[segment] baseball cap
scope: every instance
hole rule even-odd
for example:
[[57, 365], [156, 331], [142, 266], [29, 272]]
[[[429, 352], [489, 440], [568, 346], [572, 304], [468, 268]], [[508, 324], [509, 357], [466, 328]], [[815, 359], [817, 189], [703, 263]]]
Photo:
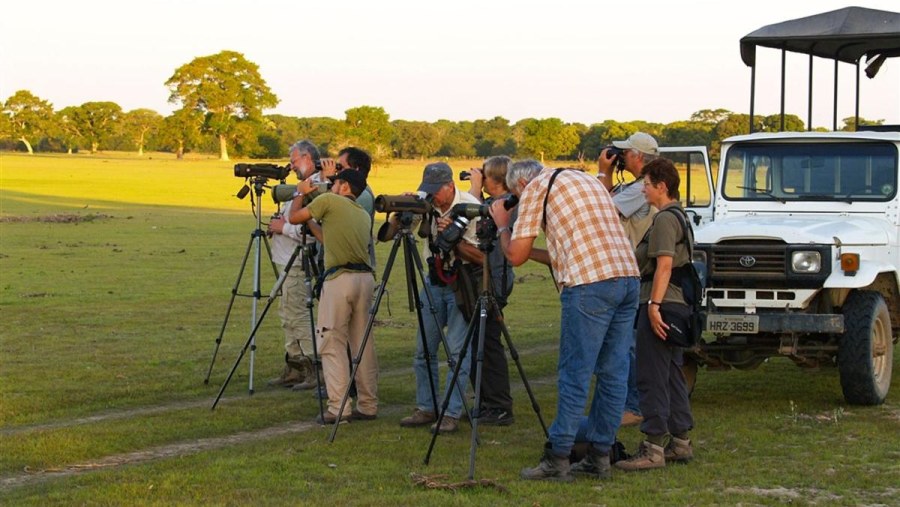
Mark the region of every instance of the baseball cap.
[[333, 182], [340, 180], [347, 182], [350, 186], [352, 192], [355, 197], [359, 197], [366, 187], [366, 177], [361, 173], [363, 172], [353, 169], [345, 169], [329, 179]]
[[636, 132], [630, 136], [626, 141], [615, 141], [612, 143], [616, 148], [625, 149], [634, 149], [640, 152], [652, 155], [659, 155], [658, 142], [651, 136], [642, 132]]
[[422, 182], [417, 190], [429, 194], [435, 194], [442, 187], [453, 180], [452, 170], [449, 165], [443, 162], [439, 162], [426, 165], [423, 174]]

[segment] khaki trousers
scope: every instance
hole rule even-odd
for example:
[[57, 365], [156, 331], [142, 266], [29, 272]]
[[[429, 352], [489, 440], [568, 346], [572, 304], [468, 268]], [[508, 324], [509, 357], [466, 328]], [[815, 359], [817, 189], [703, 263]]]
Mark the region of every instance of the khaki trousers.
[[[359, 352], [370, 311], [375, 280], [371, 273], [345, 271], [333, 279], [325, 281], [319, 301], [317, 323], [318, 343], [323, 365], [323, 372], [328, 394], [328, 411], [338, 417], [341, 399], [350, 381], [350, 363], [347, 350], [349, 345], [351, 357], [355, 357]], [[373, 337], [369, 336], [355, 379], [358, 396], [356, 409], [360, 412], [369, 415], [377, 414], [377, 385], [378, 367]], [[349, 416], [351, 408], [347, 405], [343, 415]]]
[[[310, 321], [310, 311], [306, 308], [307, 292], [304, 282], [304, 273], [298, 259], [288, 274], [281, 288], [281, 297], [279, 303], [279, 313], [285, 337], [285, 349], [289, 356], [293, 357], [305, 354], [312, 357], [313, 353], [312, 340], [312, 329]], [[285, 265], [277, 265], [280, 273], [284, 271]]]

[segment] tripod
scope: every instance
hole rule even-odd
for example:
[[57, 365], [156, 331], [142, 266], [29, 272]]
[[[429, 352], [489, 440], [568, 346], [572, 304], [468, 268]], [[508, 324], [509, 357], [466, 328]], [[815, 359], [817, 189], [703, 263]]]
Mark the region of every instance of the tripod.
[[[488, 255], [493, 248], [493, 239], [496, 234], [496, 228], [485, 222], [491, 219], [483, 218], [479, 225], [477, 236], [479, 240], [478, 248], [483, 254], [483, 262], [481, 292], [472, 314], [460, 359], [453, 372], [452, 378], [455, 383], [460, 371], [460, 366], [475, 334], [476, 323], [478, 328], [477, 347], [475, 354], [476, 368], [474, 389], [475, 395], [473, 415], [470, 419], [472, 428], [468, 480], [474, 480], [476, 450], [478, 443], [478, 424], [481, 413], [481, 388], [483, 368], [485, 335], [489, 313], [497, 319], [511, 357], [514, 361], [535, 413], [546, 437], [548, 436], [548, 430], [541, 414], [541, 410], [527, 379], [517, 351], [513, 344], [508, 330], [502, 318], [502, 314], [491, 287], [491, 275]], [[439, 431], [434, 431], [424, 463], [428, 465]], [[444, 399], [436, 424], [439, 428], [448, 406], [448, 400]]]
[[[425, 276], [421, 259], [416, 249], [416, 242], [411, 229], [414, 213], [407, 211], [398, 214], [400, 228], [395, 236], [394, 241], [374, 303], [370, 311], [364, 335], [358, 352], [352, 359], [350, 380], [342, 397], [338, 414], [328, 441], [333, 442], [345, 407], [350, 395], [350, 390], [372, 330], [377, 312], [386, 289], [393, 265], [401, 244], [403, 248], [410, 312], [415, 308], [428, 373], [434, 413], [437, 413], [437, 403], [436, 388], [430, 360], [432, 356], [429, 351], [422, 312], [422, 305], [418, 289], [418, 280], [422, 280], [423, 288], [425, 284]], [[437, 314], [432, 297], [428, 290], [423, 290], [425, 295], [447, 356], [450, 367], [458, 369], [459, 362], [454, 364], [451, 352], [437, 318]], [[452, 384], [458, 389], [463, 402], [464, 409], [469, 413], [465, 400], [465, 390], [454, 377]], [[450, 389], [448, 384], [447, 395], [444, 399], [449, 399]]]
[[[318, 349], [316, 341], [315, 324], [313, 312], [313, 293], [311, 280], [315, 264], [313, 250], [313, 243], [307, 241], [308, 227], [303, 225], [300, 244], [296, 246], [282, 273], [274, 285], [269, 295], [260, 317], [253, 328], [247, 340], [221, 388], [210, 410], [215, 409], [234, 373], [247, 350], [254, 342], [256, 333], [261, 325], [271, 306], [281, 289], [288, 275], [298, 256], [302, 257], [302, 264], [304, 272], [304, 283], [307, 293], [306, 306], [310, 314], [311, 335], [313, 352], [313, 372], [316, 377], [316, 386], [317, 392], [321, 392], [320, 375], [321, 362], [318, 353]], [[324, 408], [321, 395], [318, 398], [319, 414], [324, 419]]]
[[[219, 334], [215, 341], [215, 346], [204, 384], [208, 384], [210, 377], [230, 315], [236, 296], [252, 297], [250, 328], [255, 330], [258, 325], [257, 315], [258, 303], [261, 298], [260, 281], [261, 249], [263, 244], [271, 263], [271, 248], [268, 241], [268, 237], [261, 227], [261, 199], [267, 178], [263, 176], [256, 176], [252, 178], [253, 190], [251, 199], [256, 219], [256, 227], [251, 233], [241, 264], [236, 281], [231, 291], [231, 295]], [[254, 252], [253, 290], [252, 294], [240, 294], [238, 290], [252, 249]], [[249, 395], [254, 393], [253, 381], [254, 359], [256, 347], [252, 338], [255, 333], [251, 335], [251, 349], [249, 377]], [[279, 276], [274, 264], [271, 264], [275, 278]], [[247, 186], [242, 190], [245, 195]], [[243, 197], [239, 191], [238, 197]]]

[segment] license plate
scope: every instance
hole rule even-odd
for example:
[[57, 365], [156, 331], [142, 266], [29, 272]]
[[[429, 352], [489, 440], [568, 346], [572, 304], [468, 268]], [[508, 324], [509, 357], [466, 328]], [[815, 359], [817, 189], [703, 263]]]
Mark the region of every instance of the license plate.
[[759, 317], [756, 315], [732, 315], [708, 314], [706, 320], [706, 326], [705, 330], [708, 332], [729, 334], [733, 333], [748, 334], [757, 334], [759, 331]]

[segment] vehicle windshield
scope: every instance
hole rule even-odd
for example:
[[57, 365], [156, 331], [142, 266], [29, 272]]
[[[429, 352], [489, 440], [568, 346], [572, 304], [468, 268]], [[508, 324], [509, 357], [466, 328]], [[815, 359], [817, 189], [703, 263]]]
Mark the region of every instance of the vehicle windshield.
[[897, 187], [897, 148], [891, 143], [770, 143], [738, 144], [728, 150], [723, 175], [722, 193], [731, 200], [776, 201], [785, 202], [796, 201], [887, 201], [894, 198]]

